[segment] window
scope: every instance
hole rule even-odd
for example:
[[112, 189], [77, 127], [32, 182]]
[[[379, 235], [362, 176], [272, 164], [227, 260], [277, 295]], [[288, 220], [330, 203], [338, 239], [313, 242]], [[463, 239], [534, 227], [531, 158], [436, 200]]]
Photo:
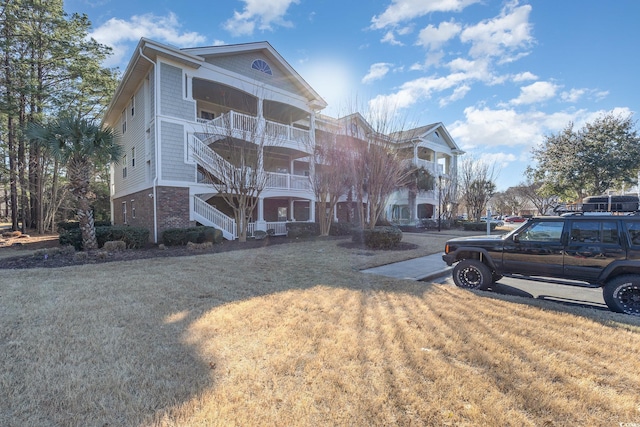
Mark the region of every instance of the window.
[[257, 60], [254, 60], [251, 66], [251, 68], [269, 75], [272, 75], [272, 71], [270, 67], [264, 60], [260, 59], [255, 59]]
[[571, 243], [592, 243], [615, 244], [619, 244], [619, 235], [616, 221], [576, 221], [572, 224], [570, 237]]
[[135, 113], [135, 96], [131, 98], [130, 103], [131, 116], [133, 117]]
[[639, 246], [640, 244], [640, 222], [626, 222], [626, 225], [629, 237], [631, 240], [631, 244], [635, 246]]
[[278, 215], [278, 221], [280, 222], [287, 221], [287, 208], [285, 207], [278, 207], [277, 211]]
[[124, 202], [122, 202], [122, 211], [123, 223], [126, 224], [127, 222], [127, 206], [126, 201]]
[[136, 218], [136, 212], [135, 208], [134, 199], [132, 199], [130, 203], [131, 203], [131, 216], [132, 218]]
[[555, 242], [560, 242], [561, 240], [564, 223], [563, 221], [559, 221], [555, 222], [537, 222], [519, 235], [519, 240], [522, 241]]
[[215, 114], [211, 112], [206, 111], [202, 110], [200, 114], [200, 117], [205, 120], [212, 120], [215, 118]]
[[134, 146], [131, 150], [131, 154], [132, 160], [131, 164], [132, 168], [135, 168], [135, 148]]
[[126, 133], [127, 123], [126, 113], [126, 109], [122, 112], [121, 117], [121, 122], [122, 130], [122, 134]]
[[123, 162], [122, 177], [123, 179], [127, 178], [127, 155], [124, 155], [123, 158]]

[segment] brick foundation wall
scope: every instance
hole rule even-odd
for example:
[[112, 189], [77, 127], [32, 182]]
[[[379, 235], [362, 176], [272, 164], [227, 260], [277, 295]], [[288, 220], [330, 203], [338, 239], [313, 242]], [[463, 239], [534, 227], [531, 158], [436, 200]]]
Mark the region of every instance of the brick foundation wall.
[[[114, 214], [112, 219], [113, 225], [127, 225], [149, 229], [151, 242], [153, 239], [153, 198], [148, 195], [153, 193], [152, 187], [144, 190], [121, 197], [113, 200], [114, 208]], [[124, 216], [124, 205], [126, 202], [126, 222]]]
[[[157, 203], [158, 242], [161, 241], [163, 231], [172, 228], [185, 228], [194, 226], [195, 222], [189, 221], [189, 189], [177, 187], [156, 187], [156, 199], [148, 196], [154, 192], [151, 188], [119, 198], [114, 199], [114, 212], [113, 221], [114, 225], [127, 225], [146, 228], [150, 231], [149, 239], [153, 243], [154, 233], [153, 203]], [[124, 219], [123, 205], [126, 201], [126, 223]]]
[[156, 191], [158, 211], [157, 210], [158, 232], [158, 239], [161, 240], [163, 231], [173, 228], [185, 228], [194, 226], [195, 222], [189, 221], [189, 189], [180, 187], [157, 187]]

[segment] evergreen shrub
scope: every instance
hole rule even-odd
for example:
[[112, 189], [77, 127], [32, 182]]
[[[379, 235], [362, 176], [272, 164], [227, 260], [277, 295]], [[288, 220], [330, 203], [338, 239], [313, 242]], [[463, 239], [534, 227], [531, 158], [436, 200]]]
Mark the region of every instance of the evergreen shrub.
[[319, 224], [314, 222], [289, 222], [286, 224], [287, 232], [287, 236], [290, 238], [309, 237], [318, 236], [320, 233]]
[[162, 235], [162, 241], [165, 246], [176, 246], [187, 245], [187, 243], [202, 243], [206, 242], [215, 243], [221, 243], [223, 240], [223, 236], [222, 231], [214, 227], [198, 226], [197, 227], [169, 229], [165, 230]]

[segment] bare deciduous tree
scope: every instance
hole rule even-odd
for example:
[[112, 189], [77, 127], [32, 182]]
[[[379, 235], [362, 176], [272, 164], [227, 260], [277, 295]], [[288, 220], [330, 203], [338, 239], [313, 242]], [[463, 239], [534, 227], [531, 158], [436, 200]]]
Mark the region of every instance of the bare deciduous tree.
[[264, 128], [260, 120], [230, 111], [205, 124], [206, 134], [203, 138], [204, 142], [211, 146], [211, 150], [205, 150], [207, 159], [202, 162], [202, 172], [224, 201], [232, 210], [236, 224], [238, 240], [246, 243], [249, 222], [252, 214], [257, 205], [260, 195], [267, 185], [268, 181], [268, 176], [264, 169], [264, 162], [265, 144], [267, 136]]
[[394, 191], [408, 182], [413, 169], [407, 168], [396, 147], [397, 140], [402, 134], [404, 124], [395, 111], [387, 108], [369, 110], [367, 121], [371, 127], [371, 131], [366, 136], [368, 141], [355, 151], [353, 173], [353, 182], [357, 198], [361, 224], [366, 224], [366, 217], [364, 199], [366, 193], [369, 212], [368, 228], [373, 228], [384, 212], [388, 198]]
[[532, 179], [533, 172], [529, 169], [527, 172], [528, 178], [525, 182], [520, 184], [516, 189], [519, 195], [526, 200], [532, 203], [540, 215], [546, 215], [556, 207], [558, 206], [558, 197], [554, 195], [548, 195], [544, 190], [542, 182], [537, 182]]
[[479, 222], [482, 214], [489, 200], [494, 193], [496, 188], [495, 182], [496, 176], [494, 164], [489, 164], [471, 158], [467, 158], [460, 163], [459, 178], [460, 190], [468, 212], [468, 216]]
[[335, 134], [327, 132], [318, 132], [316, 136], [313, 159], [314, 171], [312, 178], [312, 184], [316, 199], [319, 215], [320, 235], [325, 236], [329, 234], [333, 216], [333, 211], [340, 197], [347, 193], [350, 187], [350, 177], [351, 155], [350, 150], [336, 144]]

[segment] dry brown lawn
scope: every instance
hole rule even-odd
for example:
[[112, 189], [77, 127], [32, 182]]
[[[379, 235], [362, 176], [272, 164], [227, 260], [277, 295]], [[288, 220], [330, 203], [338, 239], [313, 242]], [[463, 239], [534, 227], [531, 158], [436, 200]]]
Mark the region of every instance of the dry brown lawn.
[[439, 250], [446, 236], [406, 235], [404, 241], [417, 240], [421, 248], [403, 253], [366, 251], [339, 247], [340, 240], [323, 240], [216, 254], [110, 263], [57, 269], [2, 270], [0, 289], [0, 426], [138, 426], [318, 425], [595, 426], [617, 426], [621, 423], [640, 423], [640, 319], [587, 308], [570, 308], [552, 302], [464, 291], [451, 286], [398, 280], [358, 272], [360, 268]]

